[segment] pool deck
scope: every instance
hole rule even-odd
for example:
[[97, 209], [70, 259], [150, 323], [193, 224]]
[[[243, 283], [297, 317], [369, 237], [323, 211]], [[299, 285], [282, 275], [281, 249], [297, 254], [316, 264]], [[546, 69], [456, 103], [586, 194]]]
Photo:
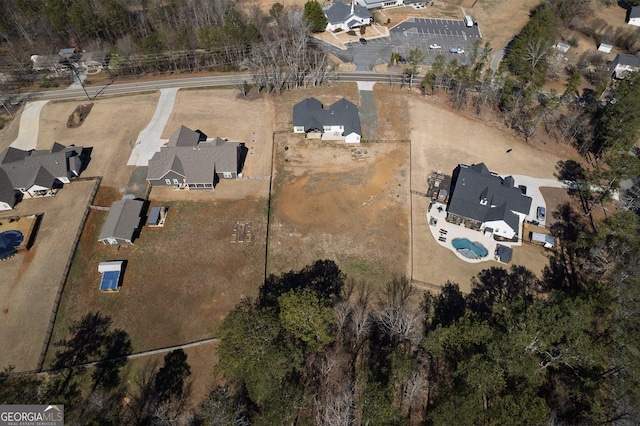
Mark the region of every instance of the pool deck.
[[18, 251], [26, 249], [31, 238], [31, 234], [37, 221], [36, 215], [20, 216], [11, 213], [11, 211], [7, 211], [0, 215], [0, 233], [9, 230], [16, 230], [21, 232], [24, 237], [22, 244], [18, 247]]
[[[513, 248], [522, 245], [521, 241], [515, 243], [507, 242], [499, 242], [494, 240], [492, 236], [485, 236], [483, 232], [474, 230], [450, 223], [446, 221], [446, 205], [441, 203], [436, 202], [426, 214], [427, 223], [431, 223], [432, 218], [437, 220], [437, 224], [428, 226], [434, 238], [441, 246], [454, 252], [459, 259], [471, 263], [479, 263], [492, 260], [500, 262], [494, 255], [497, 245], [499, 244]], [[478, 259], [469, 259], [460, 254], [453, 246], [450, 242], [456, 238], [465, 238], [473, 242], [479, 242], [487, 249], [489, 254], [485, 257]], [[441, 235], [446, 241], [440, 241]], [[446, 234], [441, 234], [441, 230], [446, 231]]]

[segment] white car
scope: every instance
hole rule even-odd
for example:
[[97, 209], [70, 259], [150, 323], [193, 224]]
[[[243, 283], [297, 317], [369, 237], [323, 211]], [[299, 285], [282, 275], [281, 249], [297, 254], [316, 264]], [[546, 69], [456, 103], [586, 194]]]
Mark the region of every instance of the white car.
[[432, 44], [428, 47], [431, 49], [440, 49], [443, 47], [437, 44]]

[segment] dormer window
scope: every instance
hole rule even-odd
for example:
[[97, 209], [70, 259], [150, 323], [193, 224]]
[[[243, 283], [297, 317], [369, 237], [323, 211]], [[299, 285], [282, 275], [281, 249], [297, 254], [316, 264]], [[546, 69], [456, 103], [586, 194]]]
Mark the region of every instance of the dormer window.
[[480, 204], [483, 205], [487, 205], [488, 202], [486, 198], [482, 198], [481, 200], [480, 198]]

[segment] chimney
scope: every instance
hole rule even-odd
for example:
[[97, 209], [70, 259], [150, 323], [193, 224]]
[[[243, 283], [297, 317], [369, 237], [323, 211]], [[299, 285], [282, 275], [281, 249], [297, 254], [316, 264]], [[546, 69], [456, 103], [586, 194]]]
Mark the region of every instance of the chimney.
[[351, 12], [352, 16], [354, 14], [354, 10], [355, 0], [352, 0], [351, 7]]

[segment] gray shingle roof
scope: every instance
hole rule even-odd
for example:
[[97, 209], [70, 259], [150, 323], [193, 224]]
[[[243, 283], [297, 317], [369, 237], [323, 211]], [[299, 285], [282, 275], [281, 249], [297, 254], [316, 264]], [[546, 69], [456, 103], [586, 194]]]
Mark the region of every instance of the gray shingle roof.
[[[14, 188], [30, 188], [36, 180], [40, 186], [51, 188], [55, 178], [69, 178], [69, 170], [76, 170], [76, 164], [69, 165], [69, 157], [80, 157], [82, 154], [83, 147], [70, 146], [68, 147], [55, 142], [49, 150], [36, 150], [26, 151], [10, 147], [0, 154], [0, 166], [7, 174]], [[49, 176], [51, 176], [51, 180], [47, 183]], [[42, 172], [43, 168], [47, 173]]]
[[344, 136], [354, 132], [361, 135], [361, 126], [357, 108], [355, 104], [343, 98], [334, 103], [327, 109], [322, 109], [322, 104], [316, 98], [308, 98], [293, 106], [293, 126], [304, 126], [305, 132], [316, 130], [322, 131], [324, 125], [344, 125]]
[[192, 147], [197, 145], [199, 141], [200, 134], [190, 129], [183, 125], [181, 125], [177, 130], [173, 132], [169, 139], [168, 145], [169, 147], [184, 146], [188, 146]]
[[633, 67], [637, 67], [640, 68], [640, 57], [634, 55], [624, 54], [618, 54], [615, 59], [614, 64], [615, 62], [615, 65], [621, 64], [619, 65], [625, 65]]
[[482, 222], [498, 220], [503, 220], [517, 232], [519, 221], [518, 216], [513, 211], [528, 215], [532, 201], [530, 197], [524, 196], [519, 188], [515, 187], [512, 177], [503, 178], [490, 172], [484, 163], [470, 166], [459, 165], [456, 171], [457, 175], [453, 184], [452, 192], [448, 208], [448, 212]]
[[[160, 152], [155, 153], [148, 165], [147, 180], [161, 180], [168, 172], [173, 171], [185, 177], [188, 183], [206, 183], [213, 182], [215, 173], [221, 173], [225, 172], [238, 173], [239, 149], [242, 143], [238, 142], [230, 142], [220, 138], [216, 138], [209, 142], [197, 142], [193, 145], [185, 146], [179, 144], [161, 148]], [[185, 137], [192, 138], [194, 133], [198, 138], [200, 134], [182, 126], [180, 130]], [[177, 130], [174, 135], [178, 134]]]
[[629, 19], [634, 18], [639, 18], [640, 16], [640, 6], [633, 6], [630, 11], [629, 15]]
[[4, 202], [8, 204], [12, 207], [16, 204], [16, 192], [12, 185], [10, 180], [8, 176], [5, 171], [0, 168], [0, 201]]
[[124, 240], [131, 241], [136, 230], [140, 223], [140, 217], [144, 202], [140, 200], [125, 199], [114, 202], [112, 205], [107, 218], [100, 235], [99, 242], [111, 238], [116, 238]]
[[354, 5], [354, 14], [351, 13], [351, 6], [338, 1], [336, 1], [330, 6], [325, 8], [324, 10], [328, 23], [335, 24], [351, 21], [353, 17], [358, 17], [362, 19], [370, 19], [372, 16], [368, 9], [358, 4]]

